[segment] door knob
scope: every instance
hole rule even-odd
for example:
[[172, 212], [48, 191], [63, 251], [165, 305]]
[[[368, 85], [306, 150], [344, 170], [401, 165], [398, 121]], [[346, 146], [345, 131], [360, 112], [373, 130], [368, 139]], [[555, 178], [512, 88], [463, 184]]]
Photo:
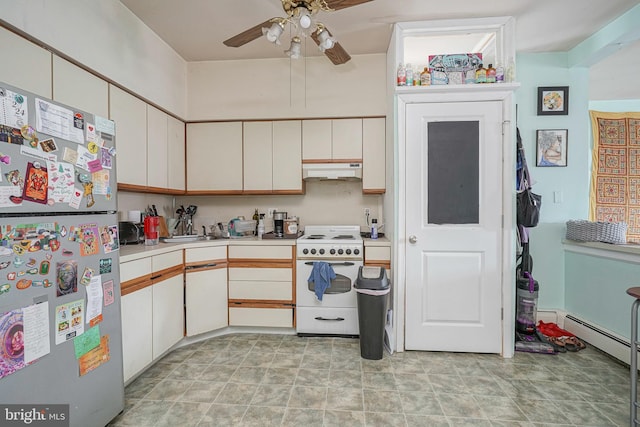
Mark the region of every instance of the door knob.
[[413, 235], [409, 237], [409, 241], [410, 243], [415, 244], [417, 241], [417, 237], [414, 235]]

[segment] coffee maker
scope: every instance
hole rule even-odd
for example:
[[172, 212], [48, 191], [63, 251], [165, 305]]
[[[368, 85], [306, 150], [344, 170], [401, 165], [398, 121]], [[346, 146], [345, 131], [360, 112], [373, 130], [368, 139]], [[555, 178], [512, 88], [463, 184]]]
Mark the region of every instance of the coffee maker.
[[285, 220], [287, 217], [287, 212], [274, 212], [273, 216], [274, 224], [274, 236], [278, 238], [284, 238], [284, 224]]

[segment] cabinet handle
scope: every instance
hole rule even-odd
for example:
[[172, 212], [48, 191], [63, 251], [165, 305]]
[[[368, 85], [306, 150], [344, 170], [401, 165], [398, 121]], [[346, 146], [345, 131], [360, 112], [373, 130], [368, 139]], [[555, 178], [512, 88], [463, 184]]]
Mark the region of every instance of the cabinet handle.
[[340, 317], [332, 318], [325, 318], [321, 316], [317, 316], [319, 317], [315, 317], [315, 320], [326, 321], [344, 321], [345, 319]]
[[186, 270], [202, 269], [205, 268], [215, 267], [219, 264], [215, 263], [209, 263], [211, 264], [206, 264], [193, 266], [189, 266], [184, 269]]

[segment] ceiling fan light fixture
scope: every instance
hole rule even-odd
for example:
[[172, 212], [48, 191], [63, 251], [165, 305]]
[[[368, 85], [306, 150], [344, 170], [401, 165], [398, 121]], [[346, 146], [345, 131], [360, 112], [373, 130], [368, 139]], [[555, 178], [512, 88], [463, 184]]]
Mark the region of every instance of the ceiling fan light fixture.
[[312, 19], [311, 15], [308, 10], [304, 7], [298, 7], [295, 11], [296, 20], [300, 26], [301, 28], [306, 29], [310, 28], [312, 24]]
[[274, 22], [269, 29], [262, 27], [262, 32], [263, 34], [269, 42], [279, 45], [281, 44], [280, 39], [279, 39], [284, 30], [284, 25], [279, 22]]
[[328, 49], [333, 48], [336, 42], [335, 37], [334, 39], [324, 27], [318, 33], [318, 38], [319, 44], [318, 42], [319, 49], [323, 52]]
[[294, 59], [299, 59], [301, 56], [301, 42], [300, 38], [296, 36], [291, 41], [291, 43], [289, 49], [284, 52], [291, 58]]

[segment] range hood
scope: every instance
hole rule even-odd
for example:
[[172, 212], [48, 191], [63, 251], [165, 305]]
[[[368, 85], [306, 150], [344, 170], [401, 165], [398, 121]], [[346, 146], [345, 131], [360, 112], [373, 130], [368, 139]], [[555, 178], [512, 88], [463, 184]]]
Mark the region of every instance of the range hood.
[[349, 180], [360, 181], [362, 178], [362, 163], [303, 163], [302, 167], [303, 175], [303, 179], [308, 181], [315, 180]]

